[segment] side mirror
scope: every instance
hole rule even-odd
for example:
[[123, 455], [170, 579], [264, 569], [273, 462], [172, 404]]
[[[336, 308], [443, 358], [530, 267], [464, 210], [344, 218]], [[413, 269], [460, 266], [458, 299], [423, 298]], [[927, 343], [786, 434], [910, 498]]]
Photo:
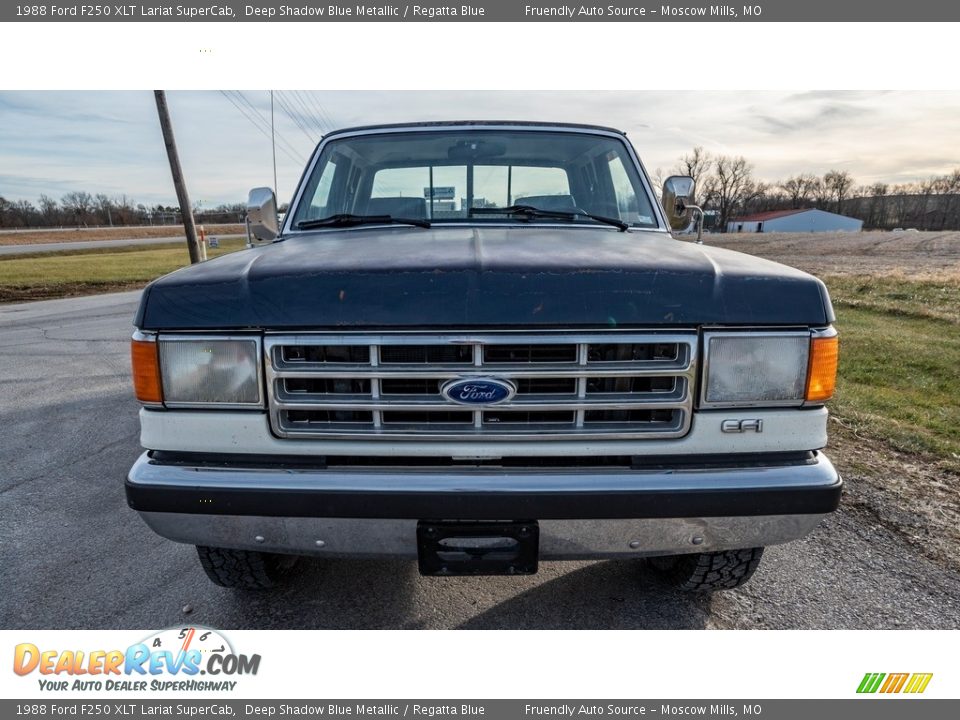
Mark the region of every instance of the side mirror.
[[662, 203], [671, 230], [679, 232], [691, 232], [696, 225], [697, 235], [697, 242], [701, 242], [702, 224], [703, 214], [701, 208], [693, 204], [695, 193], [695, 182], [692, 177], [684, 176], [671, 176], [666, 179], [663, 186]]
[[250, 190], [247, 206], [247, 223], [248, 231], [257, 240], [265, 243], [272, 242], [279, 234], [279, 221], [275, 194], [271, 188], [262, 187]]

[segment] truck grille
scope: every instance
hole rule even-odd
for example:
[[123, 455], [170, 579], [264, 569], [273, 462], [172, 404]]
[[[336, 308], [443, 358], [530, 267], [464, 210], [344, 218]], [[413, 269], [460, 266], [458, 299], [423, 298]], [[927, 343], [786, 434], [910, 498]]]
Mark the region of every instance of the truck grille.
[[[697, 348], [695, 332], [661, 333], [608, 332], [573, 334], [383, 334], [379, 335], [321, 334], [266, 336], [265, 361], [272, 428], [278, 436], [292, 438], [529, 439], [679, 437], [689, 431]], [[440, 387], [451, 379], [490, 378], [511, 383], [517, 392], [507, 401], [486, 405], [462, 405], [445, 398]]]

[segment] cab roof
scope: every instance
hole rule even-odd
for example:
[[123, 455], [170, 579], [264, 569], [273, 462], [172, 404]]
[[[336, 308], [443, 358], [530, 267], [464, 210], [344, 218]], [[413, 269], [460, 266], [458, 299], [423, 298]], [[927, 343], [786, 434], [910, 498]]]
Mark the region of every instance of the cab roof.
[[556, 122], [528, 121], [502, 121], [478, 120], [476, 121], [437, 121], [381, 124], [351, 127], [333, 130], [322, 136], [326, 138], [342, 134], [380, 130], [393, 130], [411, 128], [435, 128], [454, 129], [460, 127], [532, 127], [550, 129], [592, 130], [613, 133], [625, 136], [627, 132], [613, 128], [599, 125]]

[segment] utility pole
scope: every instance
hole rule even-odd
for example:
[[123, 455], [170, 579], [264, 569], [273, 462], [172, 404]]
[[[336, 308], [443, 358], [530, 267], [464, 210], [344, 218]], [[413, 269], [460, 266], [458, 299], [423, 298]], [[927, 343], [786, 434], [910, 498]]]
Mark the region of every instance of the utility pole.
[[192, 209], [184, 180], [176, 146], [171, 121], [164, 91], [157, 89], [154, 93], [161, 128], [183, 221], [191, 264], [197, 263], [202, 260]]

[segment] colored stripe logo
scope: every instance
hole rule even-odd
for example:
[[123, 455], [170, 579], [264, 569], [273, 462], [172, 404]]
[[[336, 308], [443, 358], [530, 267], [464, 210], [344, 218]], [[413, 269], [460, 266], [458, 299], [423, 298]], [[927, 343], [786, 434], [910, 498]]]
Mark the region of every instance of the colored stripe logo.
[[933, 676], [933, 673], [871, 673], [867, 672], [864, 676], [856, 691], [859, 694], [872, 694], [876, 693], [887, 694], [903, 693], [908, 694], [919, 694], [924, 692]]

